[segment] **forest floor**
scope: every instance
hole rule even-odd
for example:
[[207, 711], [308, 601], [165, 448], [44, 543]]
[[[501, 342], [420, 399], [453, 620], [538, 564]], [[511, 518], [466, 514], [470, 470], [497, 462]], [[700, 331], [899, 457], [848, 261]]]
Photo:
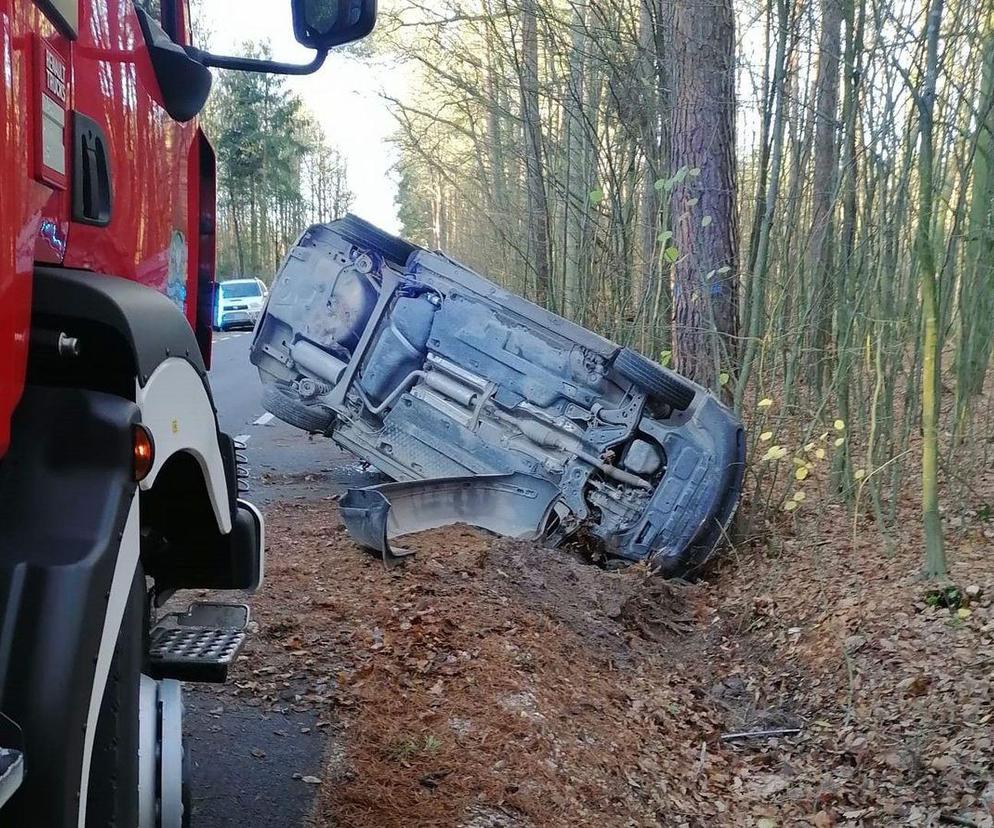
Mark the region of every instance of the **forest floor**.
[[[267, 587], [252, 601], [259, 632], [251, 638], [228, 686], [217, 691], [313, 714], [328, 744], [322, 776], [300, 776], [291, 765], [278, 770], [319, 789], [312, 824], [346, 826], [626, 826], [937, 825], [994, 826], [994, 573], [989, 509], [964, 513], [950, 543], [951, 581], [962, 589], [951, 607], [939, 606], [920, 577], [921, 541], [912, 518], [890, 557], [871, 523], [854, 528], [842, 506], [822, 509], [816, 534], [784, 527], [777, 548], [731, 551], [695, 585], [669, 583], [634, 570], [608, 573], [570, 553], [499, 539], [460, 525], [408, 538], [417, 555], [392, 571], [350, 542], [332, 503], [275, 504], [268, 513]], [[797, 727], [796, 735], [727, 739], [728, 734]]]

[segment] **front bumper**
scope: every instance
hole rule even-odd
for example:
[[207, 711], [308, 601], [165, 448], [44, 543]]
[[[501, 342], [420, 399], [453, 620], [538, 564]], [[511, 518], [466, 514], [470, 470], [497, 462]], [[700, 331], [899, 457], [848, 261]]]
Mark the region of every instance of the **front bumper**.
[[225, 327], [235, 325], [254, 325], [260, 316], [261, 310], [240, 310], [236, 311], [222, 311], [219, 315], [218, 323], [219, 327]]

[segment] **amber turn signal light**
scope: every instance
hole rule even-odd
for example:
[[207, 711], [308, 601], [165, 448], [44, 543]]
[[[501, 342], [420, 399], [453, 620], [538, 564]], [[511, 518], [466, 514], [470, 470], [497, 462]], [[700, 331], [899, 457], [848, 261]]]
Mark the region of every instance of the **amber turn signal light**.
[[133, 428], [133, 477], [136, 482], [143, 480], [152, 470], [155, 457], [154, 442], [151, 434], [147, 428], [140, 424], [135, 424]]

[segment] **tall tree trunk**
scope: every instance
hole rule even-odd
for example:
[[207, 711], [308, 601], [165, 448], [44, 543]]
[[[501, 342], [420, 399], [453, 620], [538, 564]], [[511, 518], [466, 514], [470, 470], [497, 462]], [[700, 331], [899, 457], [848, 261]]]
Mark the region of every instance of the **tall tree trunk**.
[[977, 128], [966, 250], [966, 272], [963, 278], [970, 286], [969, 292], [973, 299], [969, 306], [960, 309], [964, 322], [961, 335], [966, 342], [961, 351], [966, 364], [960, 372], [962, 388], [957, 389], [957, 412], [965, 410], [967, 397], [981, 393], [990, 358], [994, 327], [994, 219], [994, 16], [991, 16], [984, 37], [982, 75], [976, 112]]
[[564, 306], [566, 317], [582, 322], [584, 282], [587, 271], [588, 256], [585, 246], [590, 209], [591, 176], [589, 166], [590, 152], [587, 125], [584, 118], [584, 109], [586, 81], [585, 72], [587, 66], [586, 7], [584, 0], [574, 2], [571, 32], [568, 87], [564, 102], [567, 154], [565, 159], [567, 192], [565, 201]]
[[833, 301], [831, 231], [837, 172], [837, 115], [839, 96], [840, 35], [843, 16], [843, 0], [821, 0], [822, 27], [819, 47], [814, 118], [815, 126], [812, 190], [812, 217], [806, 261], [806, 267], [812, 292], [813, 331], [812, 354], [816, 388], [822, 387], [831, 339]]
[[229, 202], [229, 206], [232, 218], [232, 222], [234, 233], [235, 247], [237, 259], [238, 275], [240, 276], [246, 274], [243, 245], [243, 241], [239, 223], [240, 210], [238, 205], [235, 204], [235, 200], [232, 193], [232, 197]]
[[[489, 150], [494, 200], [503, 221], [508, 218], [507, 200], [506, 165], [504, 154], [503, 135], [499, 97], [500, 82], [496, 63], [494, 37], [492, 26], [488, 24], [484, 32], [486, 64], [487, 116], [487, 141]], [[483, 0], [483, 12], [489, 15], [494, 13], [488, 0]]]
[[787, 117], [785, 111], [787, 51], [791, 22], [788, 18], [787, 0], [776, 0], [778, 12], [777, 41], [769, 97], [770, 120], [772, 127], [772, 145], [769, 151], [772, 159], [768, 182], [764, 169], [761, 188], [757, 188], [757, 196], [762, 193], [762, 203], [756, 205], [760, 212], [754, 225], [755, 241], [755, 252], [750, 254], [749, 285], [748, 295], [751, 306], [744, 315], [746, 327], [744, 332], [746, 339], [741, 369], [735, 386], [734, 403], [738, 410], [741, 406], [754, 360], [758, 350], [760, 336], [765, 327], [764, 310], [766, 295], [765, 285], [769, 263], [771, 235], [778, 198], [784, 151], [783, 147]]
[[[842, 200], [842, 224], [839, 236], [839, 255], [834, 305], [835, 313], [834, 341], [838, 344], [834, 383], [837, 415], [847, 423], [850, 419], [850, 391], [852, 375], [856, 295], [861, 267], [857, 260], [855, 243], [857, 224], [858, 124], [865, 10], [865, 0], [856, 0], [848, 5], [846, 22], [847, 38], [845, 52], [845, 79], [842, 109], [843, 148], [840, 167], [840, 179], [837, 188]], [[847, 465], [848, 453], [845, 448], [833, 454], [830, 481], [836, 491], [842, 488], [843, 476]]]
[[642, 173], [640, 214], [641, 220], [640, 256], [643, 284], [635, 299], [643, 311], [645, 332], [643, 348], [656, 355], [662, 350], [670, 348], [670, 321], [671, 299], [668, 273], [661, 266], [658, 237], [661, 230], [667, 229], [668, 206], [661, 197], [655, 182], [665, 176], [664, 165], [668, 166], [670, 155], [669, 63], [672, 22], [672, 3], [655, 0], [640, 0], [640, 85], [645, 91], [643, 106], [644, 112], [642, 144], [645, 160]]
[[722, 372], [731, 373], [737, 354], [738, 289], [735, 146], [734, 19], [731, 0], [676, 0], [674, 26], [674, 93], [671, 168], [675, 176], [671, 202], [674, 254], [674, 356], [677, 370], [704, 385], [718, 389]]
[[941, 369], [941, 352], [938, 334], [939, 303], [932, 229], [934, 201], [933, 168], [933, 118], [938, 60], [938, 42], [943, 0], [931, 0], [926, 26], [927, 58], [921, 92], [917, 95], [921, 141], [919, 157], [919, 209], [917, 237], [917, 255], [922, 281], [921, 297], [923, 318], [922, 407], [923, 454], [922, 463], [923, 498], [922, 503], [926, 550], [925, 573], [928, 577], [940, 578], [946, 575], [946, 564], [938, 499], [938, 422]]
[[539, 61], [537, 27], [537, 11], [534, 0], [523, 0], [521, 7], [522, 21], [522, 54], [520, 78], [526, 165], [527, 216], [530, 256], [535, 278], [535, 302], [542, 306], [547, 306], [551, 298], [550, 294], [551, 280], [549, 256], [549, 214], [545, 188], [543, 162], [541, 116], [539, 106]]
[[655, 61], [657, 16], [653, 0], [640, 0], [640, 14], [638, 36], [638, 74], [632, 93], [632, 106], [639, 114], [641, 120], [639, 137], [644, 158], [641, 176], [639, 216], [639, 251], [636, 277], [633, 281], [634, 290], [632, 298], [634, 306], [643, 311], [645, 298], [651, 291], [656, 279], [656, 241], [659, 230], [659, 199], [654, 183], [659, 177], [659, 158], [658, 131], [659, 112]]
[[433, 204], [433, 243], [435, 248], [439, 250], [446, 250], [449, 246], [449, 234], [445, 186], [441, 176], [436, 176]]

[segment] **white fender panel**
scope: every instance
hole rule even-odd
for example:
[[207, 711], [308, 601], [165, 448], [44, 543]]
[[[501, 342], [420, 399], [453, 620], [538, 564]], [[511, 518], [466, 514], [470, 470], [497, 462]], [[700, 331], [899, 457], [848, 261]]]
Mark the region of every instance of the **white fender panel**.
[[136, 401], [141, 411], [143, 423], [151, 432], [155, 445], [155, 458], [152, 471], [140, 484], [142, 490], [150, 490], [167, 459], [183, 450], [193, 456], [201, 468], [220, 532], [227, 535], [232, 527], [227, 484], [218, 441], [216, 415], [202, 379], [192, 365], [184, 359], [174, 357], [165, 360], [157, 367], [144, 386], [136, 389]]

